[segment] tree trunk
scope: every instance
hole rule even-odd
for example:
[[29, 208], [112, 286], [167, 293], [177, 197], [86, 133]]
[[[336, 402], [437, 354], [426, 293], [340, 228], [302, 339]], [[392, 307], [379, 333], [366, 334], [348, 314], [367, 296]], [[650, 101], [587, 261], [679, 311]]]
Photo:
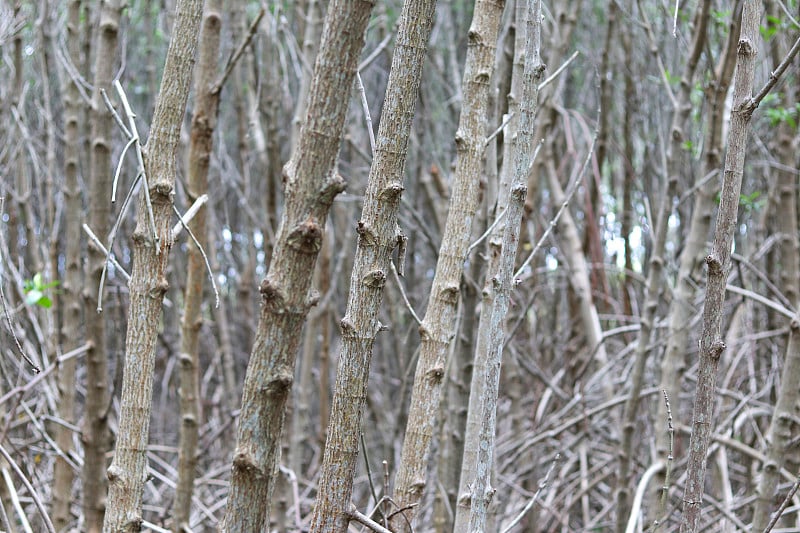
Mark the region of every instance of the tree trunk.
[[[358, 224], [359, 237], [356, 250], [346, 314], [341, 323], [342, 345], [315, 510], [311, 525], [312, 532], [346, 532], [349, 521], [349, 509], [371, 358], [374, 339], [383, 328], [377, 317], [380, 308], [393, 250], [398, 246], [399, 270], [402, 275], [406, 238], [397, 223], [409, 137], [414, 116], [428, 40], [434, 18], [436, 0], [406, 0], [403, 6], [372, 165], [370, 171], [361, 219]], [[457, 287], [451, 298], [457, 299]], [[440, 369], [437, 382], [444, 372]]]
[[374, 4], [372, 0], [334, 0], [329, 7], [310, 91], [308, 110], [292, 160], [285, 167], [286, 203], [269, 271], [261, 286], [262, 304], [257, 332], [246, 375], [225, 521], [222, 528], [225, 533], [259, 531], [269, 525], [269, 508], [277, 466], [284, 411], [293, 380], [295, 361], [303, 324], [316, 295], [309, 293], [314, 266], [320, 249], [324, 224], [334, 197], [344, 189], [344, 179], [334, 170], [351, 89], [369, 15]]
[[[86, 530], [90, 533], [101, 532], [106, 505], [107, 480], [106, 473], [106, 454], [112, 446], [107, 416], [110, 402], [105, 316], [98, 316], [98, 294], [102, 272], [105, 264], [105, 254], [94, 243], [89, 243], [86, 267], [85, 312], [87, 319], [87, 340], [90, 346], [87, 356], [85, 409], [82, 433], [84, 451], [83, 480], [83, 508]], [[89, 170], [89, 224], [99, 239], [105, 239], [110, 229], [110, 205], [112, 172], [111, 155], [111, 137], [113, 120], [102, 99], [99, 89], [111, 90], [111, 83], [116, 72], [117, 42], [122, 6], [118, 0], [108, 0], [101, 3], [94, 68], [94, 93], [90, 111], [91, 147]]]
[[[476, 355], [473, 377], [479, 376], [483, 386], [471, 389], [469, 421], [478, 421], [472, 424], [468, 422], [464, 458], [465, 467], [462, 472], [454, 531], [483, 532], [486, 526], [488, 506], [494, 493], [490, 481], [493, 463], [500, 370], [505, 334], [503, 324], [514, 285], [513, 275], [527, 191], [527, 182], [533, 151], [534, 119], [537, 111], [539, 86], [544, 75], [545, 67], [540, 58], [541, 36], [541, 2], [536, 0], [529, 5], [526, 21], [524, 68], [521, 79], [521, 94], [516, 145], [513, 155], [513, 174], [510, 186], [497, 268], [487, 271], [487, 282], [483, 295], [492, 303], [488, 313], [481, 313], [479, 334], [486, 332], [486, 338], [479, 341], [479, 351]], [[481, 341], [486, 348], [486, 355], [480, 353]], [[475, 394], [480, 394], [478, 403], [472, 400]]]
[[[180, 387], [179, 391], [181, 420], [179, 439], [178, 476], [175, 501], [173, 507], [173, 528], [181, 531], [190, 529], [190, 512], [197, 462], [198, 429], [202, 421], [199, 394], [199, 334], [203, 323], [202, 308], [205, 279], [207, 275], [203, 252], [207, 247], [206, 206], [202, 206], [187, 225], [197, 242], [187, 235], [188, 256], [179, 359]], [[222, 2], [218, 0], [206, 0], [203, 15], [199, 44], [197, 68], [195, 75], [195, 103], [191, 124], [187, 188], [187, 204], [191, 205], [208, 190], [208, 174], [214, 133], [217, 122], [220, 87], [216, 85], [220, 41]]]
[[146, 454], [148, 442], [156, 345], [164, 295], [169, 287], [166, 277], [169, 253], [173, 243], [171, 228], [177, 152], [189, 90], [196, 44], [202, 13], [202, 2], [198, 0], [177, 0], [175, 20], [147, 145], [143, 149], [147, 181], [141, 186], [149, 188], [155, 236], [148, 213], [147, 194], [140, 193], [137, 223], [133, 236], [134, 261], [129, 284], [130, 300], [125, 351], [125, 364], [120, 402], [118, 439], [112, 463], [108, 470], [109, 488], [108, 510], [104, 522], [104, 531], [119, 532], [135, 532], [141, 529], [144, 484], [148, 476]]
[[427, 456], [431, 440], [435, 434], [442, 386], [450, 344], [455, 332], [457, 307], [464, 263], [470, 242], [472, 223], [478, 206], [486, 140], [486, 120], [499, 25], [504, 5], [504, 0], [494, 2], [478, 1], [475, 5], [462, 84], [464, 98], [456, 139], [457, 159], [446, 223], [426, 312], [420, 327], [421, 342], [402, 453], [394, 488], [395, 502], [404, 512], [395, 516], [392, 521], [392, 528], [400, 533], [409, 531], [426, 486]]
[[[64, 111], [64, 152], [65, 244], [65, 262], [64, 295], [61, 301], [64, 309], [62, 331], [63, 352], [68, 352], [79, 347], [83, 340], [83, 328], [84, 320], [82, 311], [81, 289], [83, 285], [81, 249], [81, 216], [83, 204], [79, 178], [80, 130], [79, 121], [82, 104], [76, 82], [68, 78], [65, 84]], [[65, 530], [71, 520], [70, 507], [72, 502], [73, 468], [65, 459], [58, 457], [54, 469], [53, 494], [53, 522], [58, 531]], [[75, 425], [76, 359], [72, 358], [61, 364], [58, 370], [59, 408], [59, 417], [71, 425]], [[80, 19], [83, 6], [81, 0], [73, 0], [68, 3], [67, 22], [67, 50], [70, 60], [77, 66], [80, 62]], [[72, 450], [73, 429], [64, 425], [58, 425], [56, 441], [60, 449], [68, 456]]]
[[723, 182], [712, 250], [705, 260], [708, 267], [706, 294], [703, 315], [703, 328], [700, 344], [700, 355], [687, 471], [681, 532], [694, 533], [697, 529], [703, 493], [708, 445], [715, 426], [712, 418], [716, 392], [715, 387], [719, 358], [724, 348], [721, 331], [727, 276], [730, 269], [730, 257], [737, 217], [743, 172], [748, 128], [754, 107], [752, 90], [759, 34], [760, 3], [753, 0], [745, 0], [742, 15], [741, 35], [739, 40], [737, 68], [734, 81], [733, 100], [728, 148], [724, 167]]

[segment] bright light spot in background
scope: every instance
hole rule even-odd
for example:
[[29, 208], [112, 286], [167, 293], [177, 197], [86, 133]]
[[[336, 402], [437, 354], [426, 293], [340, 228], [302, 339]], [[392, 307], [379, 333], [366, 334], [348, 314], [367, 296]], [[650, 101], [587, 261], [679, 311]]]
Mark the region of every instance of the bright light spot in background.
[[233, 238], [231, 231], [227, 228], [223, 228], [222, 235], [225, 242], [230, 243], [232, 240], [232, 236]]
[[679, 219], [674, 213], [672, 214], [671, 214], [668, 220], [669, 228], [678, 228], [680, 223], [679, 224]]
[[262, 248], [264, 240], [263, 238], [263, 234], [259, 230], [255, 230], [253, 238], [253, 242], [256, 248], [258, 249]]
[[551, 248], [545, 258], [546, 268], [550, 271], [554, 271], [558, 269], [559, 263], [555, 255], [556, 251], [557, 252], [556, 248]]

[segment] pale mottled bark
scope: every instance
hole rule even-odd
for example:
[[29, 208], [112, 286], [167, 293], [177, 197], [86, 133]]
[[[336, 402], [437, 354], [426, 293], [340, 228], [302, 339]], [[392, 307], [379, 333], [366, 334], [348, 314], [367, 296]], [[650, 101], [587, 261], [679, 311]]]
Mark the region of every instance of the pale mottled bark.
[[[112, 446], [107, 417], [110, 399], [108, 382], [105, 316], [98, 314], [98, 290], [106, 256], [90, 242], [86, 266], [85, 313], [87, 320], [87, 340], [90, 346], [87, 356], [85, 410], [82, 431], [82, 440], [84, 448], [84, 462], [82, 476], [84, 517], [87, 531], [92, 533], [101, 531], [106, 505], [107, 479], [106, 474], [106, 454]], [[94, 93], [89, 116], [91, 129], [90, 138], [91, 147], [89, 167], [89, 226], [103, 240], [110, 230], [111, 182], [113, 175], [110, 146], [113, 120], [102, 99], [99, 89], [109, 91], [117, 68], [117, 42], [122, 5], [116, 0], [101, 2], [94, 68]]]
[[344, 179], [334, 170], [351, 89], [368, 19], [374, 2], [366, 0], [334, 0], [328, 8], [320, 49], [311, 86], [307, 114], [294, 155], [285, 168], [286, 203], [268, 275], [261, 285], [262, 304], [257, 332], [246, 375], [225, 521], [221, 530], [228, 532], [260, 531], [269, 524], [269, 505], [275, 479], [286, 402], [293, 382], [295, 361], [303, 324], [316, 295], [310, 292], [313, 269], [320, 249], [324, 224], [334, 197], [344, 189]]
[[[403, 187], [403, 175], [427, 45], [434, 18], [435, 0], [407, 0], [403, 5], [375, 151], [367, 186], [361, 218], [358, 224], [358, 239], [346, 314], [341, 323], [342, 344], [315, 510], [310, 529], [315, 532], [345, 532], [349, 522], [349, 509], [356, 464], [373, 342], [382, 327], [377, 317], [382, 302], [383, 290], [390, 269], [391, 253], [399, 246], [401, 269], [404, 258], [405, 237], [399, 229], [397, 219]], [[457, 299], [457, 288], [451, 297]], [[440, 368], [438, 380], [444, 372]]]
[[120, 403], [118, 438], [112, 463], [108, 470], [109, 488], [109, 502], [104, 524], [104, 532], [135, 532], [141, 529], [144, 485], [148, 475], [146, 453], [148, 442], [156, 345], [164, 295], [169, 287], [166, 277], [169, 253], [173, 243], [171, 227], [177, 151], [190, 85], [196, 45], [202, 11], [202, 0], [177, 0], [175, 25], [167, 54], [162, 81], [151, 125], [149, 140], [143, 150], [155, 228], [154, 237], [147, 211], [145, 194], [141, 193], [136, 228], [132, 237], [134, 256], [129, 289], [130, 299], [125, 350], [125, 363]]
[[392, 521], [392, 527], [397, 531], [410, 531], [410, 524], [416, 513], [416, 507], [426, 487], [427, 456], [431, 440], [436, 432], [435, 424], [438, 417], [441, 391], [445, 374], [446, 360], [455, 331], [457, 306], [464, 263], [470, 242], [472, 224], [478, 205], [485, 147], [487, 110], [500, 20], [504, 5], [504, 0], [489, 2], [477, 1], [469, 34], [467, 56], [462, 84], [464, 99], [456, 137], [457, 158], [447, 218], [426, 313], [420, 326], [421, 342], [401, 458], [395, 483], [394, 500], [400, 508], [408, 507], [403, 516], [397, 515]]
[[706, 466], [706, 457], [711, 435], [715, 428], [712, 417], [716, 394], [716, 375], [719, 359], [724, 346], [721, 335], [721, 328], [727, 278], [730, 267], [730, 257], [738, 209], [744, 165], [748, 128], [753, 109], [752, 90], [757, 51], [759, 21], [761, 13], [760, 2], [753, 0], [744, 0], [741, 31], [738, 48], [737, 68], [734, 80], [733, 101], [728, 147], [724, 167], [723, 182], [712, 250], [706, 259], [708, 269], [706, 294], [703, 313], [703, 329], [700, 342], [700, 356], [687, 469], [681, 532], [696, 532], [700, 515]]
[[[534, 120], [538, 105], [538, 87], [544, 75], [545, 67], [540, 58], [542, 2], [535, 1], [530, 4], [526, 18], [524, 69], [522, 73], [516, 145], [513, 155], [513, 170], [509, 187], [504, 225], [499, 248], [499, 259], [495, 268], [490, 264], [483, 296], [490, 304], [480, 316], [478, 347], [473, 374], [473, 387], [471, 391], [464, 459], [454, 531], [483, 532], [486, 526], [488, 506], [494, 493], [490, 480], [493, 464], [500, 371], [505, 334], [504, 321], [514, 283], [513, 276], [527, 191], [527, 181], [533, 153]], [[484, 385], [475, 389], [476, 375]], [[478, 402], [474, 401], [474, 395], [479, 395]], [[522, 31], [521, 26], [518, 20], [518, 31]]]

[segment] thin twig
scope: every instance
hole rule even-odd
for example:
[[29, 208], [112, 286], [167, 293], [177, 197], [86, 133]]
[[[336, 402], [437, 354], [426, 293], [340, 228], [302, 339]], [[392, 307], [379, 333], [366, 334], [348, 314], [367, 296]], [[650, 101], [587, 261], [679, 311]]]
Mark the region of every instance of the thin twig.
[[[665, 470], [664, 481], [662, 488], [662, 492], [659, 504], [659, 509], [656, 517], [664, 516], [668, 497], [672, 465], [674, 460], [673, 452], [674, 446], [674, 433], [673, 420], [669, 398], [667, 391], [662, 389], [667, 415], [667, 429], [669, 437], [669, 448], [667, 457], [664, 466]], [[653, 521], [652, 528], [653, 533], [656, 532], [661, 524], [658, 518]]]
[[646, 470], [638, 484], [628, 519], [625, 533], [635, 533], [645, 492], [650, 482], [660, 471], [664, 470], [665, 466], [664, 462], [658, 461], [652, 465]]
[[124, 158], [127, 152], [137, 141], [136, 137], [131, 137], [124, 147], [122, 152], [118, 160], [117, 166], [114, 175], [112, 183], [112, 195], [111, 200], [112, 204], [116, 202], [116, 194], [118, 185], [118, 181], [121, 173], [123, 162], [124, 164]]
[[220, 300], [213, 273], [207, 256], [205, 251], [191, 230], [186, 224], [174, 204], [172, 204], [173, 211], [175, 212], [179, 219], [179, 223], [184, 227], [202, 256], [206, 266], [207, 271], [215, 296], [215, 308], [219, 308], [219, 302]]
[[677, 28], [678, 16], [680, 0], [675, 0], [675, 5], [673, 21], [673, 30], [672, 34], [673, 38], [677, 38]]
[[547, 78], [541, 82], [538, 86], [538, 90], [541, 90], [558, 77], [567, 67], [580, 53], [577, 49], [566, 61]]
[[118, 126], [123, 132], [126, 138], [133, 140], [134, 138], [133, 134], [130, 131], [125, 125], [109, 98], [105, 89], [101, 87], [100, 92], [102, 97], [107, 108], [111, 114]]
[[767, 82], [757, 94], [749, 103], [748, 105], [751, 111], [755, 109], [777, 83], [783, 74], [792, 62], [794, 58], [800, 50], [800, 38], [799, 36], [786, 56], [775, 70], [771, 73]]
[[498, 128], [491, 134], [487, 137], [484, 143], [484, 147], [488, 146], [491, 141], [500, 133], [515, 115], [513, 112], [512, 112], [505, 115], [503, 120]]
[[[26, 515], [25, 511], [22, 506], [17, 492], [10, 475], [7, 470], [8, 469], [2, 468], [2, 481], [6, 484], [8, 497], [11, 501], [11, 505], [16, 512], [19, 522], [24, 533], [33, 533], [32, 529]], [[10, 527], [8, 531], [12, 531]], [[1, 504], [0, 507], [4, 507]]]
[[179, 216], [179, 222], [174, 225], [171, 234], [173, 241], [177, 240], [182, 230], [194, 217], [202, 206], [206, 204], [209, 198], [207, 194], [204, 194], [197, 198], [183, 216]]
[[393, 533], [388, 529], [387, 529], [360, 512], [358, 510], [352, 503], [349, 512], [350, 518], [355, 521], [360, 523], [373, 531], [377, 533]]
[[394, 261], [390, 261], [390, 267], [393, 273], [402, 297], [407, 308], [409, 312], [417, 323], [419, 325], [421, 325], [421, 321], [419, 317], [416, 313], [411, 305], [401, 281], [399, 274], [395, 266]]
[[763, 533], [769, 533], [774, 527], [782, 515], [784, 511], [800, 487], [800, 472], [798, 476], [779, 507], [768, 524]]
[[151, 230], [153, 236], [156, 255], [160, 254], [160, 241], [154, 219], [151, 200], [149, 192], [149, 186], [145, 167], [140, 138], [135, 121], [136, 116], [129, 104], [126, 94], [118, 80], [114, 80], [114, 85], [128, 120], [131, 132], [135, 140], [136, 152], [139, 169], [139, 174], [143, 182], [144, 193], [146, 202], [145, 203]]
[[[98, 303], [97, 310], [98, 314], [102, 312], [102, 302], [107, 269], [108, 263], [111, 257], [111, 253], [116, 235], [119, 228], [131, 203], [131, 200], [139, 180], [143, 176], [140, 173], [134, 180], [124, 200], [119, 214], [116, 219], [111, 231], [109, 238], [109, 244], [107, 249], [100, 244], [101, 250], [104, 250], [106, 256], [98, 288], [98, 294], [97, 299]], [[100, 239], [95, 238], [98, 244]], [[127, 276], [126, 281], [131, 279]]]
[[547, 486], [549, 478], [555, 467], [562, 457], [557, 453], [552, 462], [544, 478], [540, 483], [536, 492], [525, 507], [523, 509], [501, 533], [508, 533], [527, 513], [533, 506], [543, 491]]
[[102, 243], [89, 227], [87, 224], [83, 224], [82, 228], [96, 246], [107, 256], [108, 260], [114, 265], [115, 269], [119, 270], [126, 282], [130, 280], [130, 276], [114, 257], [109, 255], [108, 251]]
[[395, 31], [389, 31], [386, 36], [376, 47], [358, 66], [357, 71], [359, 72], [365, 70], [378, 56], [386, 47], [395, 35]]
[[[376, 503], [379, 504], [380, 502], [377, 497], [377, 493], [373, 482], [371, 469], [366, 445], [363, 432], [360, 435], [360, 442], [367, 472], [367, 476], [371, 494]], [[382, 508], [378, 506], [378, 510], [382, 513]], [[357, 508], [353, 507], [354, 511]]]
[[467, 248], [466, 256], [469, 256], [472, 251], [484, 240], [488, 237], [506, 214], [507, 209], [504, 209], [495, 219], [486, 231]]
[[372, 123], [372, 120], [366, 95], [364, 86], [359, 72], [356, 72], [356, 83], [358, 91], [360, 95], [361, 101], [369, 136], [372, 157], [374, 158], [376, 146], [375, 136]]
[[0, 445], [0, 453], [5, 459], [18, 476], [29, 492], [29, 496], [33, 501], [40, 514], [41, 514], [42, 520], [48, 532], [55, 533], [55, 529], [51, 520], [50, 519], [42, 502], [34, 488], [27, 479], [22, 471], [2, 445]]
[[[556, 226], [578, 188], [578, 184], [582, 181], [584, 175], [588, 167], [595, 149], [598, 135], [597, 127], [594, 132], [592, 143], [586, 157], [582, 168], [573, 181], [569, 186], [563, 202], [558, 211], [528, 256], [514, 275], [514, 278], [518, 278], [530, 263], [543, 244], [546, 239]], [[539, 147], [537, 147], [537, 151], [534, 155], [534, 160], [538, 153]]]
[[214, 84], [211, 89], [212, 94], [218, 93], [231, 73], [236, 64], [249, 45], [265, 13], [265, 7], [262, 5], [261, 9], [254, 20], [251, 24], [245, 37], [236, 50], [232, 54], [228, 60], [222, 74]]

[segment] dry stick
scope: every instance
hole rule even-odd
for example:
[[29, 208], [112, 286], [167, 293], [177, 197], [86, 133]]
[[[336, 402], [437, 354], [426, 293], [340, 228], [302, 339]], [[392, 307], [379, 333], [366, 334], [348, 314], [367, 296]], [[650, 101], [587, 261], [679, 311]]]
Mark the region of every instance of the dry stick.
[[160, 241], [157, 234], [149, 191], [149, 187], [144, 162], [144, 158], [139, 133], [135, 121], [136, 116], [130, 106], [126, 95], [119, 81], [115, 80], [113, 83], [121, 102], [129, 123], [130, 131], [136, 141], [135, 143], [136, 147], [135, 153], [136, 153], [139, 172], [144, 183], [144, 191], [150, 228], [153, 234], [156, 252], [158, 254], [160, 249], [159, 245]]
[[421, 320], [417, 314], [414, 310], [407, 296], [405, 289], [402, 284], [398, 270], [395, 265], [393, 260], [390, 263], [390, 267], [392, 271], [399, 290], [407, 309], [419, 326], [421, 324]]
[[[559, 76], [580, 53], [577, 49], [556, 71], [538, 85], [538, 90], [540, 91]], [[486, 139], [485, 144], [488, 145], [505, 127], [515, 115], [513, 112], [506, 115], [498, 128], [490, 135]]]
[[[21, 526], [25, 533], [33, 533], [25, 512], [20, 502], [19, 496], [14, 486], [10, 475], [5, 467], [2, 471], [2, 481], [5, 482], [12, 507], [16, 512]], [[4, 507], [1, 504], [0, 507]]]
[[784, 499], [765, 529], [763, 533], [769, 533], [773, 529], [791, 500], [800, 487], [800, 472], [798, 476]]
[[[107, 248], [102, 245], [95, 235], [94, 238], [100, 249], [104, 252], [106, 257], [104, 263], [100, 281], [98, 285], [98, 292], [97, 299], [98, 303], [97, 308], [98, 313], [102, 312], [102, 299], [108, 263], [111, 259], [111, 252], [117, 232], [131, 204], [131, 200], [138, 184], [143, 174], [138, 174], [134, 180], [128, 192], [109, 236], [109, 244]], [[84, 229], [94, 235], [84, 223]], [[129, 275], [125, 281], [130, 281]]]
[[[570, 185], [566, 195], [558, 211], [528, 256], [514, 275], [515, 277], [519, 277], [530, 263], [543, 244], [545, 240], [555, 228], [562, 215], [568, 206], [585, 174], [594, 153], [599, 132], [598, 126], [594, 131], [592, 143], [585, 159], [581, 170]], [[543, 142], [542, 140], [534, 153], [533, 158], [534, 161]], [[599, 125], [599, 116], [602, 110], [598, 109], [598, 119], [595, 123]]]
[[[651, 480], [666, 467], [664, 462], [659, 461], [650, 466], [643, 475], [637, 487], [631, 507], [625, 533], [635, 533], [639, 515], [645, 492]], [[653, 532], [657, 526], [655, 523]]]
[[539, 483], [539, 487], [534, 495], [523, 509], [501, 533], [508, 533], [517, 524], [518, 524], [525, 515], [530, 510], [546, 487], [550, 476], [555, 467], [561, 459], [561, 455], [557, 453], [552, 462], [543, 480]]
[[353, 504], [349, 512], [351, 520], [358, 522], [372, 530], [378, 533], [392, 533], [392, 532], [358, 511], [356, 507]]
[[[665, 516], [670, 480], [671, 471], [674, 460], [673, 449], [674, 451], [674, 433], [673, 420], [669, 398], [667, 391], [662, 389], [667, 415], [667, 429], [669, 437], [669, 452], [664, 466], [665, 470], [665, 474], [662, 489], [662, 493], [659, 504], [659, 509], [655, 517]], [[660, 521], [657, 517], [653, 522], [652, 529], [653, 533], [657, 531], [660, 525]]]
[[[126, 282], [130, 280], [130, 276], [124, 268], [114, 257], [109, 254], [109, 252], [99, 239], [93, 232], [87, 224], [83, 224], [82, 227], [84, 231], [87, 235], [98, 248], [102, 252], [107, 255], [108, 259], [121, 274], [126, 281]], [[98, 308], [98, 312], [103, 310]]]
[[55, 533], [55, 528], [46, 511], [45, 507], [34, 488], [28, 480], [22, 471], [2, 445], [0, 445], [0, 455], [2, 455], [20, 479], [27, 489], [29, 494], [41, 516], [45, 526], [48, 532]]
[[[4, 505], [0, 505], [0, 525], [3, 526], [5, 531], [11, 531], [11, 528], [8, 516], [6, 513]], [[5, 475], [6, 472], [4, 468], [1, 472]]]
[[251, 24], [245, 37], [235, 51], [230, 56], [222, 73], [213, 86], [211, 92], [219, 92], [222, 88], [225, 82], [230, 75], [233, 69], [240, 58], [249, 45], [265, 13], [265, 7], [262, 5], [261, 9]]
[[[215, 297], [215, 308], [219, 308], [219, 295], [212, 270], [207, 256], [205, 251], [192, 231], [186, 224], [192, 217], [195, 213], [191, 213], [191, 208], [187, 212], [184, 219], [173, 203], [172, 206], [173, 210], [179, 219], [179, 224], [184, 227], [203, 258]], [[173, 229], [173, 236], [177, 232]], [[199, 202], [195, 202], [196, 205]]]
[[374, 156], [376, 144], [374, 131], [370, 112], [364, 86], [359, 72], [357, 71], [355, 76], [357, 88], [361, 101], [368, 132], [371, 150], [371, 154]]

